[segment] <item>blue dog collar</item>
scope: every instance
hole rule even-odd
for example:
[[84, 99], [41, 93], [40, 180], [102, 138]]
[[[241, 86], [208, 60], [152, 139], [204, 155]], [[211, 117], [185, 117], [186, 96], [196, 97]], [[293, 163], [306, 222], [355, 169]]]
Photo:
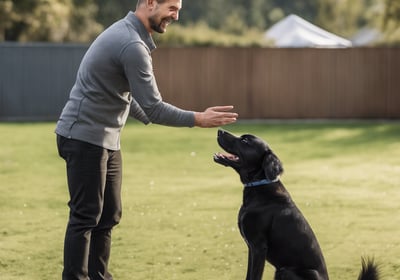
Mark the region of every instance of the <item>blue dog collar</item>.
[[258, 181], [256, 181], [244, 184], [244, 187], [255, 187], [263, 185], [265, 185], [277, 182], [278, 180], [279, 182], [279, 178], [278, 177], [273, 180], [265, 179]]

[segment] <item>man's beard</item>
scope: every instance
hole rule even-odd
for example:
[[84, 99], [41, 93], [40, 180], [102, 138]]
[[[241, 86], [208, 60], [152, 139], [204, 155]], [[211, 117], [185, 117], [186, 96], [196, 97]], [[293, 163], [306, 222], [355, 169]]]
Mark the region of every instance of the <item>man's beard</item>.
[[[155, 17], [150, 17], [149, 20], [151, 29], [159, 33], [163, 33], [166, 31], [166, 27], [172, 22], [172, 19], [170, 18], [165, 18], [161, 19], [159, 23], [158, 24]], [[163, 28], [162, 26], [165, 22], [165, 27]]]

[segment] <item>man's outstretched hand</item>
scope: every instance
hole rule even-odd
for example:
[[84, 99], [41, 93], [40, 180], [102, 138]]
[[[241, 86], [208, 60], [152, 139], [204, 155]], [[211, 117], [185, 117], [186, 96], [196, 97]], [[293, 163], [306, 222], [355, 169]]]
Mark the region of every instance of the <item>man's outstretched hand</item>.
[[195, 126], [206, 128], [217, 127], [225, 125], [236, 122], [238, 115], [237, 113], [232, 112], [233, 106], [217, 106], [208, 108], [203, 112], [195, 112]]

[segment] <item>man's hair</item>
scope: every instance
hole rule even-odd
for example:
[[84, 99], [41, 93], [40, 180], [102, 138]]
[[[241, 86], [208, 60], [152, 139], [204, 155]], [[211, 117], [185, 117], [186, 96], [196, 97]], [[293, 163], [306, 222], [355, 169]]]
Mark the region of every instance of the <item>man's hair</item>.
[[[145, 2], [147, 0], [138, 0], [137, 5], [138, 6]], [[167, 1], [168, 0], [154, 0], [158, 3], [161, 4]]]

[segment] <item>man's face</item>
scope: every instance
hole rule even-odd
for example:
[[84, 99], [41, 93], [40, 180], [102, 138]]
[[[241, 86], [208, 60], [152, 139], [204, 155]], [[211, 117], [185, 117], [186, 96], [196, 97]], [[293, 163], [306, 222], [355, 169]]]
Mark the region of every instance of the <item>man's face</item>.
[[149, 17], [149, 20], [151, 29], [159, 33], [165, 33], [168, 25], [173, 21], [177, 21], [179, 17], [179, 12], [182, 6], [182, 0], [166, 0], [165, 2], [160, 4], [156, 1], [154, 8]]

